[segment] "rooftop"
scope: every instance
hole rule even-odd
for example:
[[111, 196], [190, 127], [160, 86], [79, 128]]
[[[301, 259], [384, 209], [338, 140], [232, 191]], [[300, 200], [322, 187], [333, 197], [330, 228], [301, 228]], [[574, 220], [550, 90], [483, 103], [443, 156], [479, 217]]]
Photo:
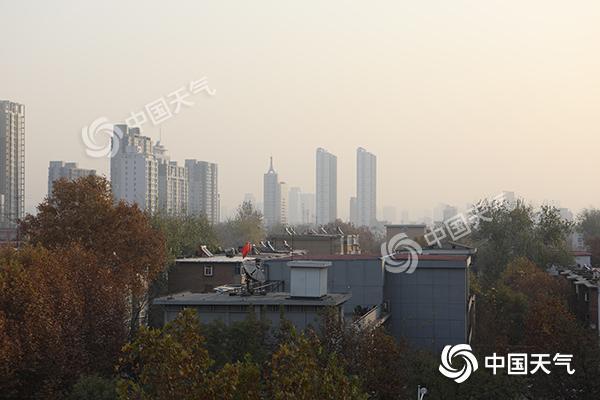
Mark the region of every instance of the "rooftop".
[[211, 257], [198, 257], [184, 258], [176, 259], [176, 263], [242, 263], [243, 259], [253, 260], [256, 258], [252, 257], [247, 257], [245, 258], [241, 256], [236, 256], [230, 257], [222, 255], [219, 255]]
[[[283, 257], [273, 261], [301, 261], [305, 260], [324, 261], [344, 261], [377, 260], [381, 261], [381, 254], [360, 254], [358, 255], [349, 254], [345, 255], [306, 255], [290, 257]], [[470, 256], [466, 254], [421, 254], [418, 258], [423, 261], [466, 261]], [[393, 258], [403, 260], [411, 256], [407, 253], [397, 253]]]
[[159, 305], [176, 305], [187, 306], [210, 305], [280, 305], [335, 306], [345, 303], [352, 296], [348, 293], [330, 293], [323, 297], [314, 299], [312, 298], [294, 298], [290, 297], [290, 293], [284, 292], [273, 292], [262, 295], [258, 295], [242, 296], [238, 295], [232, 296], [226, 293], [196, 293], [184, 292], [154, 299], [154, 304]]

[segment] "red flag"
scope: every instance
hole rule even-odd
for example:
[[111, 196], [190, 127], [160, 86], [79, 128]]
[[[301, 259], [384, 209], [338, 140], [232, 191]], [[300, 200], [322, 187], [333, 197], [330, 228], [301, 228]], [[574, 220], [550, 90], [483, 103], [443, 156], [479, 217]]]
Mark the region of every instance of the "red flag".
[[248, 242], [246, 242], [242, 249], [242, 255], [244, 259], [247, 255], [252, 249], [252, 245]]

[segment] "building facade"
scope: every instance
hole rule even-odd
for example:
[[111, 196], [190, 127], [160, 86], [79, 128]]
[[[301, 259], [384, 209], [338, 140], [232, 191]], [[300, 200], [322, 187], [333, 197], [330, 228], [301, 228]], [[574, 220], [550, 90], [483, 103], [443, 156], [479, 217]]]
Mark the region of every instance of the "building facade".
[[59, 179], [63, 178], [69, 180], [75, 180], [81, 177], [93, 175], [96, 175], [96, 170], [79, 168], [77, 163], [73, 162], [55, 161], [50, 161], [48, 171], [48, 195], [51, 195], [53, 190], [54, 182]]
[[271, 156], [269, 170], [263, 175], [263, 210], [265, 225], [267, 228], [281, 223], [282, 210], [281, 191], [281, 186], [279, 181], [277, 172], [273, 169], [273, 160]]
[[17, 221], [24, 217], [25, 163], [25, 105], [13, 102], [0, 100], [0, 216], [0, 227], [12, 229], [17, 227]]
[[171, 161], [164, 146], [159, 141], [154, 147], [154, 154], [158, 164], [158, 191], [159, 195], [158, 202], [158, 206], [159, 210], [171, 215], [183, 215], [187, 213], [188, 205], [188, 175], [187, 168], [178, 165], [176, 161]]
[[357, 148], [357, 185], [356, 208], [357, 218], [356, 225], [361, 226], [372, 226], [376, 224], [376, 156], [362, 148]]
[[[392, 273], [386, 270], [379, 256], [367, 255], [295, 256], [293, 261], [306, 260], [326, 261], [332, 263], [328, 270], [328, 293], [348, 293], [352, 295], [342, 307], [347, 319], [361, 310], [370, 310], [381, 307], [388, 316], [386, 322], [389, 332], [398, 340], [405, 340], [413, 347], [438, 352], [446, 345], [469, 343], [471, 334], [471, 321], [473, 309], [473, 299], [470, 295], [468, 272], [472, 257], [468, 254], [459, 254], [455, 251], [444, 254], [424, 254], [419, 256], [418, 267], [412, 274], [404, 273]], [[271, 259], [264, 262], [268, 281], [281, 281], [284, 290], [289, 290], [291, 283], [291, 274], [287, 259]], [[408, 254], [397, 254], [397, 261], [406, 261]]]
[[110, 162], [110, 173], [113, 195], [116, 201], [123, 200], [131, 204], [137, 203], [139, 207], [152, 213], [156, 212], [158, 208], [158, 164], [154, 156], [151, 138], [142, 135], [139, 128], [121, 124], [115, 126], [115, 133], [112, 138], [113, 157]]
[[337, 157], [321, 148], [316, 149], [316, 224], [323, 225], [335, 221], [337, 217]]
[[300, 187], [291, 187], [288, 194], [288, 223], [292, 225], [297, 225], [302, 223], [302, 202], [301, 197], [302, 195]]
[[315, 209], [315, 193], [301, 193], [301, 211], [302, 219], [301, 224], [315, 224], [316, 220]]
[[204, 214], [211, 223], [215, 224], [219, 222], [220, 209], [218, 187], [218, 168], [217, 164], [204, 161], [198, 161], [194, 159], [189, 159], [184, 161], [187, 169], [188, 179], [188, 212], [192, 215], [199, 215]]

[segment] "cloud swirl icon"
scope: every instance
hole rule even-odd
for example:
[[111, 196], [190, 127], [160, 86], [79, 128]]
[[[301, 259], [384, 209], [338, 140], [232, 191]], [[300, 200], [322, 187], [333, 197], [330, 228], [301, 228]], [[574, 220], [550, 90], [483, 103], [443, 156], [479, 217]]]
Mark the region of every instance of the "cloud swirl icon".
[[[83, 128], [81, 133], [82, 139], [86, 147], [86, 153], [91, 157], [97, 158], [106, 157], [111, 158], [117, 154], [119, 142], [118, 140], [112, 143], [112, 138], [116, 136], [118, 139], [122, 139], [123, 133], [119, 127], [109, 122], [107, 118], [102, 117], [93, 121], [90, 125]], [[104, 137], [104, 143], [99, 143], [99, 137]]]
[[[419, 255], [422, 254], [422, 247], [415, 241], [407, 237], [406, 233], [400, 233], [395, 235], [387, 242], [382, 243], [381, 248], [381, 254], [385, 264], [385, 268], [388, 272], [395, 273], [401, 273], [405, 272], [410, 274], [414, 272], [418, 264]], [[392, 257], [399, 252], [407, 253], [407, 259], [397, 259]]]
[[[439, 367], [439, 371], [445, 376], [451, 379], [454, 379], [456, 383], [461, 383], [467, 380], [472, 373], [478, 369], [478, 363], [470, 345], [466, 344], [453, 345], [455, 346], [448, 345], [444, 347], [441, 356], [441, 364]], [[452, 362], [453, 358], [462, 358], [464, 363], [463, 367], [460, 369], [453, 367]]]

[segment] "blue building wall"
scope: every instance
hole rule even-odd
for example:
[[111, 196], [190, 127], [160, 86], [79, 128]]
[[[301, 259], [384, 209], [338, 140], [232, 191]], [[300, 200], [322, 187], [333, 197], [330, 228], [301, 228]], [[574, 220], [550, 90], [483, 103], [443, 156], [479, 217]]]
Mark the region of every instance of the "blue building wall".
[[[468, 299], [469, 295], [467, 258], [434, 256], [432, 260], [421, 259], [414, 273], [391, 273], [384, 270], [379, 257], [351, 256], [312, 258], [312, 260], [327, 261], [332, 263], [328, 270], [328, 292], [333, 293], [351, 293], [352, 297], [344, 306], [344, 313], [351, 314], [357, 305], [367, 308], [376, 305], [388, 303], [390, 316], [387, 325], [390, 332], [397, 339], [404, 339], [412, 346], [437, 352], [448, 344], [468, 343]], [[269, 280], [279, 280], [284, 282], [285, 287], [289, 289], [290, 271], [286, 260], [278, 259], [265, 261], [265, 271]]]

